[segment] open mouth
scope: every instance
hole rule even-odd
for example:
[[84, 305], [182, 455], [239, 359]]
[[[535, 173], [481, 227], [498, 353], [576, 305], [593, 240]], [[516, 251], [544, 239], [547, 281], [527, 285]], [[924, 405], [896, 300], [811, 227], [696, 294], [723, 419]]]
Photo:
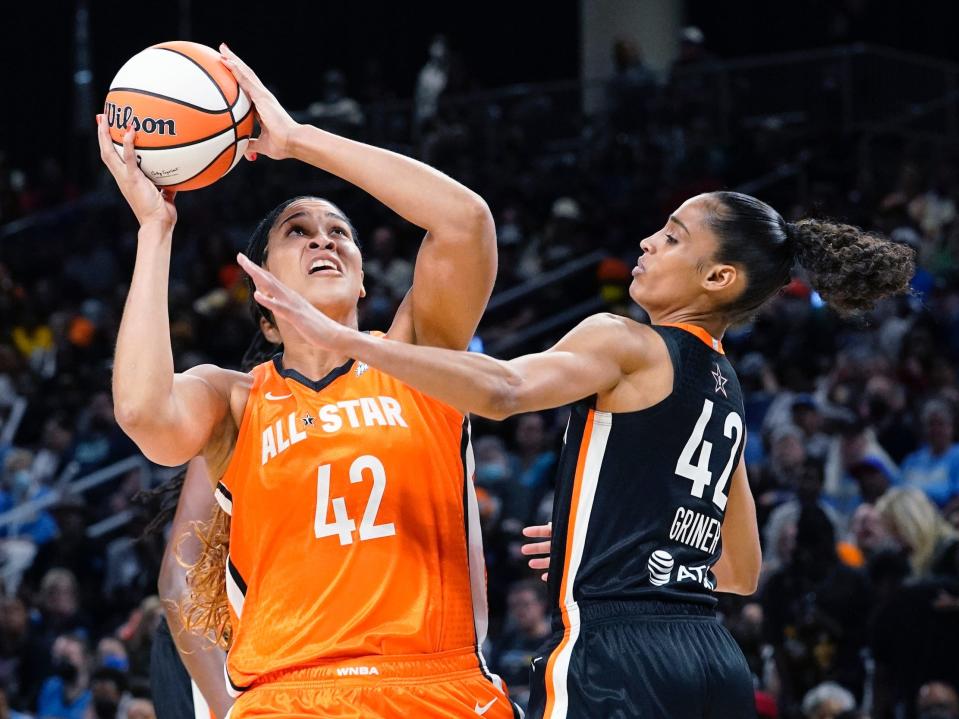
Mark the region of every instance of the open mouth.
[[312, 262], [308, 271], [308, 275], [337, 274], [342, 274], [340, 267], [333, 261], [329, 259], [317, 259]]

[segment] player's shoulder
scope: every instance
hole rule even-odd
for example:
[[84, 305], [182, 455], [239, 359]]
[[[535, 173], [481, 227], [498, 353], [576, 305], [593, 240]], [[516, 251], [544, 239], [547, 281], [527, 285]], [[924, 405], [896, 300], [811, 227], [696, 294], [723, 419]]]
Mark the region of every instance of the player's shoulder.
[[182, 375], [201, 380], [206, 383], [230, 405], [232, 416], [237, 425], [241, 421], [243, 412], [255, 380], [253, 373], [246, 373], [221, 367], [211, 364], [201, 364], [186, 370]]
[[605, 312], [592, 315], [581, 322], [577, 329], [583, 338], [595, 344], [601, 351], [629, 359], [631, 365], [643, 364], [646, 360], [658, 360], [665, 349], [663, 341], [656, 331], [650, 326], [621, 315]]

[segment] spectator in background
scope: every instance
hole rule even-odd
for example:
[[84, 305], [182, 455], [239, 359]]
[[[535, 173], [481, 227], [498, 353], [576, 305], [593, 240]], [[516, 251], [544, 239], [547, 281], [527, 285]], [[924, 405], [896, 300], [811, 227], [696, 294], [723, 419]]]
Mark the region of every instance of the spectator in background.
[[933, 681], [922, 686], [918, 693], [916, 709], [917, 708], [918, 719], [959, 719], [959, 696], [953, 686], [945, 682]]
[[877, 503], [876, 508], [890, 534], [908, 554], [914, 577], [923, 578], [934, 576], [948, 577], [959, 580], [959, 533], [945, 519], [922, 491], [913, 487], [903, 487], [890, 490]]
[[37, 719], [87, 719], [87, 712], [93, 701], [92, 693], [89, 687], [90, 675], [88, 650], [84, 639], [77, 635], [64, 634], [56, 638], [52, 648], [52, 675], [43, 682], [37, 703]]
[[904, 485], [921, 489], [939, 506], [943, 506], [955, 495], [959, 492], [959, 445], [955, 441], [953, 411], [947, 403], [941, 400], [933, 399], [926, 403], [921, 412], [921, 421], [925, 445], [906, 457], [902, 467], [902, 476]]
[[337, 69], [331, 69], [324, 72], [322, 99], [313, 103], [307, 108], [307, 113], [313, 123], [334, 133], [348, 136], [355, 135], [355, 131], [363, 125], [364, 121], [363, 111], [359, 103], [346, 95], [346, 79], [343, 73]]
[[19, 712], [11, 709], [6, 690], [0, 689], [0, 719], [33, 719], [30, 715]]
[[816, 400], [811, 394], [799, 394], [792, 401], [792, 421], [802, 434], [802, 439], [807, 455], [820, 462], [824, 460], [828, 451], [830, 438], [823, 430], [824, 418]]
[[[18, 519], [0, 529], [0, 554], [3, 560], [0, 574], [8, 591], [15, 592], [25, 571], [32, 565], [39, 547], [46, 545], [56, 536], [57, 530], [56, 522], [48, 511], [41, 509], [34, 509], [20, 515]], [[39, 483], [29, 470], [34, 456], [27, 450], [15, 449], [7, 453], [3, 463], [2, 480], [0, 484], [0, 514], [49, 495], [50, 490]]]
[[1, 597], [0, 602], [0, 691], [15, 698], [20, 695], [21, 670], [28, 647], [28, 615], [26, 607], [21, 599], [13, 597]]
[[[88, 410], [78, 423], [79, 429], [72, 447], [68, 454], [69, 460], [76, 463], [76, 472], [80, 476], [137, 453], [136, 447], [117, 425], [113, 410], [113, 403], [109, 393], [104, 391], [95, 394], [91, 399]], [[97, 506], [95, 493], [91, 497], [91, 506]]]
[[515, 453], [512, 459], [512, 475], [522, 487], [526, 500], [525, 505], [517, 508], [518, 514], [514, 515], [525, 522], [529, 519], [532, 510], [551, 486], [557, 459], [556, 453], [550, 447], [550, 439], [547, 433], [545, 419], [543, 413], [529, 413], [519, 417], [517, 421], [514, 436]]
[[845, 518], [849, 518], [862, 500], [858, 485], [851, 475], [850, 470], [865, 461], [881, 462], [890, 476], [898, 476], [898, 468], [877, 440], [873, 429], [858, 419], [841, 420], [837, 436], [832, 439], [825, 465], [824, 496], [837, 511]]
[[414, 127], [420, 129], [437, 115], [440, 97], [446, 88], [449, 80], [450, 64], [450, 56], [448, 44], [446, 38], [440, 34], [433, 38], [429, 47], [429, 56], [427, 62], [419, 72], [416, 83], [414, 97]]
[[641, 131], [645, 129], [647, 121], [647, 108], [657, 87], [656, 75], [644, 64], [641, 49], [634, 40], [627, 38], [618, 38], [615, 42], [612, 50], [614, 74], [609, 82], [607, 91], [609, 120], [614, 131]]
[[782, 685], [780, 708], [788, 714], [812, 688], [825, 681], [835, 681], [858, 693], [862, 690], [865, 671], [858, 653], [865, 637], [870, 594], [866, 578], [859, 572], [842, 564], [837, 555], [835, 531], [825, 512], [814, 504], [805, 504], [802, 509], [797, 525], [796, 544], [788, 565], [771, 576], [764, 589], [762, 600], [766, 639], [773, 646], [775, 662]]
[[825, 682], [808, 691], [802, 700], [802, 714], [807, 719], [836, 719], [841, 714], [855, 709], [856, 705], [855, 697], [846, 689], [834, 682]]
[[41, 547], [23, 581], [30, 591], [36, 591], [44, 577], [55, 568], [67, 569], [79, 583], [82, 606], [95, 607], [100, 594], [103, 572], [102, 547], [87, 536], [87, 528], [90, 518], [85, 502], [77, 495], [67, 495], [51, 509], [59, 529], [57, 535], [53, 540]]
[[547, 597], [544, 583], [537, 579], [526, 579], [510, 585], [507, 597], [507, 621], [502, 636], [494, 646], [491, 658], [491, 664], [509, 687], [511, 698], [525, 706], [529, 691], [529, 671], [532, 658], [548, 636], [551, 630], [546, 610]]
[[128, 683], [125, 673], [118, 669], [101, 666], [93, 672], [90, 684], [91, 688], [91, 696], [95, 719], [116, 719], [118, 712], [126, 694]]
[[751, 476], [760, 524], [764, 523], [772, 509], [793, 497], [807, 468], [808, 460], [802, 432], [799, 428], [791, 424], [776, 426], [769, 439], [769, 451], [767, 460]]
[[364, 274], [388, 292], [392, 302], [397, 303], [404, 297], [412, 282], [413, 272], [413, 265], [398, 254], [396, 238], [394, 230], [388, 226], [381, 226], [372, 231], [371, 246], [364, 257]]
[[82, 642], [80, 638], [89, 634], [90, 623], [83, 613], [80, 605], [77, 584], [74, 575], [66, 569], [54, 568], [47, 572], [41, 581], [38, 602], [38, 611], [32, 612], [28, 644], [21, 673], [22, 689], [28, 696], [32, 696], [43, 679], [51, 673], [51, 651], [57, 638], [67, 634]]
[[896, 544], [874, 504], [863, 503], [855, 511], [850, 523], [850, 538], [852, 543], [867, 561], [883, 551], [896, 548]]
[[127, 706], [125, 715], [125, 719], [156, 719], [156, 716], [153, 703], [149, 699], [141, 698], [136, 698], [131, 700]]
[[874, 458], [866, 458], [850, 467], [849, 472], [857, 484], [860, 497], [864, 503], [873, 504], [888, 491], [894, 480], [885, 464]]
[[901, 463], [908, 454], [916, 449], [917, 437], [914, 426], [914, 418], [908, 409], [906, 392], [901, 384], [883, 374], [868, 378], [860, 414], [866, 421], [874, 427], [878, 443], [887, 450], [892, 460]]

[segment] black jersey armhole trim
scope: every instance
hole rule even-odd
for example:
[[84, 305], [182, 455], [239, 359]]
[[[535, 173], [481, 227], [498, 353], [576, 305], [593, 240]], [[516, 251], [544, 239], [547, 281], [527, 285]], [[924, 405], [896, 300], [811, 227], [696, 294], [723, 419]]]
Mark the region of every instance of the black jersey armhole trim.
[[295, 370], [289, 369], [285, 369], [282, 365], [282, 352], [274, 355], [273, 360], [274, 366], [279, 375], [285, 378], [291, 379], [301, 384], [314, 391], [320, 391], [338, 378], [349, 372], [356, 360], [350, 359], [342, 365], [332, 370], [325, 376], [318, 380], [312, 380]]
[[682, 370], [682, 355], [681, 350], [677, 342], [677, 337], [673, 332], [686, 332], [682, 329], [664, 326], [650, 325], [651, 328], [661, 337], [665, 344], [672, 364], [673, 374], [672, 388], [669, 397], [673, 396], [677, 391]]

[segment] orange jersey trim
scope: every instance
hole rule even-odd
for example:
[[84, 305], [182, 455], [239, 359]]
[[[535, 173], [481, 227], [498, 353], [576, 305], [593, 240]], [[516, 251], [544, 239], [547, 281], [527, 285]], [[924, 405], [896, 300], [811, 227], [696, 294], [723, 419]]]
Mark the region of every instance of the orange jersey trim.
[[710, 348], [724, 355], [725, 354], [721, 340], [712, 337], [704, 328], [690, 323], [663, 323], [659, 326], [666, 326], [679, 328], [692, 334], [698, 338]]
[[566, 597], [570, 575], [570, 564], [578, 509], [582, 492], [582, 482], [593, 429], [595, 411], [591, 409], [588, 414], [578, 456], [571, 504], [569, 513], [570, 521], [568, 526], [562, 580], [560, 589], [561, 607], [561, 615], [565, 629], [563, 638], [558, 646], [553, 651], [547, 663], [545, 680], [547, 697], [544, 717], [550, 717], [554, 709], [555, 695], [553, 688], [556, 661], [570, 640], [571, 624], [564, 598]]

